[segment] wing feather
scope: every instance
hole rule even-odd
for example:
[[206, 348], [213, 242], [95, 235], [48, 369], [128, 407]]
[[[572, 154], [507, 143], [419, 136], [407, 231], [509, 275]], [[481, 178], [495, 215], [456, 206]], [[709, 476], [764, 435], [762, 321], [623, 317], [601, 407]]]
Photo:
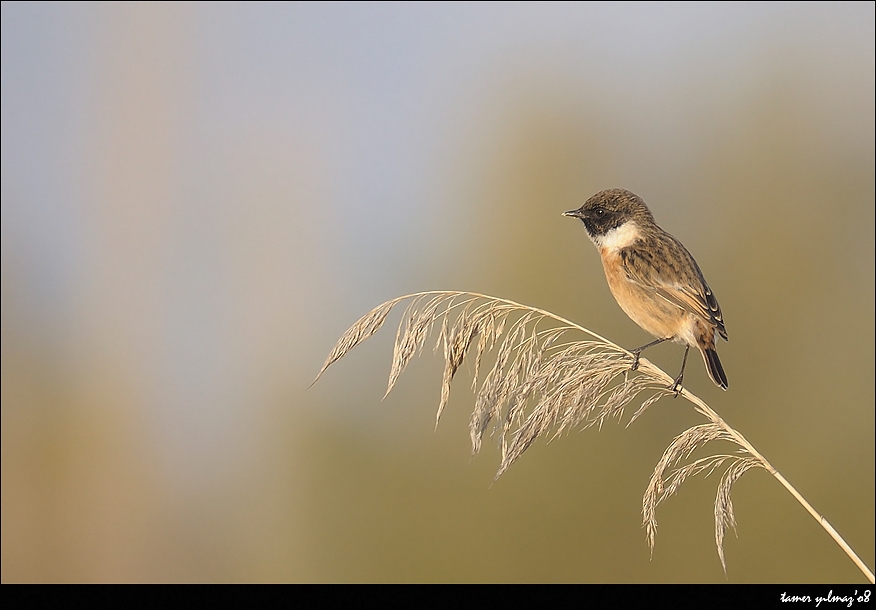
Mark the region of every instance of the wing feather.
[[693, 257], [680, 242], [666, 233], [641, 240], [621, 250], [620, 255], [628, 280], [653, 293], [668, 302], [703, 319], [716, 327], [722, 338], [728, 339], [721, 310], [716, 298], [706, 282], [701, 271]]

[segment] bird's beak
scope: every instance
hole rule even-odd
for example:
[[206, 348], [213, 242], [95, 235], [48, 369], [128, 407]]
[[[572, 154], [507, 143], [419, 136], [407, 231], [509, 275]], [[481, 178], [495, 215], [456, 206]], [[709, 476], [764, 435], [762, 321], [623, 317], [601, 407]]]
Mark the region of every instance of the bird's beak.
[[565, 212], [561, 215], [566, 216], [578, 218], [583, 218], [584, 214], [582, 209], [578, 209]]

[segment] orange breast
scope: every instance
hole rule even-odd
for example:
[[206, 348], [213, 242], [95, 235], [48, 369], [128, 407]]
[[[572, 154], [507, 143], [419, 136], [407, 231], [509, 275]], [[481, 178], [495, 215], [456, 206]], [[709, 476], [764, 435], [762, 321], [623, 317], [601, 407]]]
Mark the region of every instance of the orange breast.
[[602, 248], [600, 252], [607, 281], [612, 294], [623, 311], [637, 324], [647, 332], [658, 338], [672, 337], [682, 343], [688, 343], [694, 323], [693, 318], [679, 307], [670, 303], [655, 293], [628, 280], [619, 255], [615, 252]]

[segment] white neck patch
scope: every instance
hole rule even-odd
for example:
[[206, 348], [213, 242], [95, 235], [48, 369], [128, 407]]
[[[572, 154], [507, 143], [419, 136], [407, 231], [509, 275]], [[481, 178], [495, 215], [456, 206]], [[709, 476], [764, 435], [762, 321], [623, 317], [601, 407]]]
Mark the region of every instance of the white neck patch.
[[609, 231], [604, 235], [593, 237], [592, 240], [599, 248], [613, 251], [622, 249], [631, 245], [640, 238], [641, 232], [637, 224], [633, 221], [628, 221], [618, 227]]

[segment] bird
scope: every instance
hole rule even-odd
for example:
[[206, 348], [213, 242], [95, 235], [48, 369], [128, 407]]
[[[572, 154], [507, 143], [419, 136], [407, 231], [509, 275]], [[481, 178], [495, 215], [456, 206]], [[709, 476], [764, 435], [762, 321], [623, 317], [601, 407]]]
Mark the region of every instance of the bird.
[[668, 389], [678, 396], [690, 347], [695, 347], [701, 352], [709, 378], [724, 391], [728, 388], [728, 380], [716, 350], [715, 332], [726, 341], [728, 337], [721, 309], [698, 264], [682, 243], [657, 225], [650, 210], [641, 198], [628, 190], [616, 188], [601, 191], [592, 196], [580, 208], [562, 213], [581, 220], [589, 237], [598, 249], [610, 290], [621, 309], [641, 328], [657, 339], [631, 351], [634, 358], [631, 370], [637, 370], [642, 350], [666, 341], [686, 345], [681, 370]]

